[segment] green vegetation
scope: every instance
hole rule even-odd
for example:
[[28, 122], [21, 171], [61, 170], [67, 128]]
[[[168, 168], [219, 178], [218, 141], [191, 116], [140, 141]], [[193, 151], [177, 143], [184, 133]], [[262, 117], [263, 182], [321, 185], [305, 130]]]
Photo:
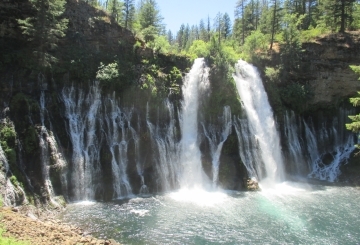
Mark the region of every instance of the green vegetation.
[[[352, 131], [358, 135], [358, 138], [360, 138], [360, 114], [356, 114], [358, 115], [352, 115], [348, 117], [353, 121], [350, 123], [346, 124], [346, 127], [347, 129]], [[356, 107], [360, 106], [360, 93], [358, 90], [358, 94], [356, 97], [350, 98], [350, 103], [351, 103]], [[350, 66], [350, 67], [356, 74], [360, 75], [360, 66]], [[359, 149], [360, 149], [360, 145], [358, 144], [354, 145]]]
[[15, 165], [16, 163], [16, 154], [15, 150], [16, 142], [16, 133], [14, 128], [13, 126], [4, 124], [6, 125], [0, 125], [0, 143], [3, 150], [7, 158], [10, 165]]
[[30, 2], [33, 8], [36, 12], [35, 16], [32, 16], [25, 19], [19, 19], [18, 22], [23, 33], [31, 43], [31, 45], [35, 59], [37, 60], [40, 67], [49, 67], [53, 63], [57, 61], [55, 57], [50, 52], [56, 48], [60, 38], [65, 36], [65, 32], [67, 28], [68, 20], [62, 17], [62, 15], [65, 10], [65, 0], [31, 0]]
[[30, 243], [29, 242], [21, 241], [17, 241], [15, 238], [11, 237], [4, 237], [5, 228], [4, 230], [4, 228], [0, 228], [0, 244], [3, 245], [30, 245]]

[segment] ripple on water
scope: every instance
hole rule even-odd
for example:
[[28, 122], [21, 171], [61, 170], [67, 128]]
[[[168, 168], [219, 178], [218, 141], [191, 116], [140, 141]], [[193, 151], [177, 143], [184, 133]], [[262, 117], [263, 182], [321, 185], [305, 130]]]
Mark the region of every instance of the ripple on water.
[[360, 221], [358, 217], [360, 198], [360, 189], [348, 187], [321, 187], [310, 185], [301, 185], [290, 183], [286, 183], [273, 190], [264, 190], [260, 192], [206, 192], [199, 190], [182, 190], [177, 192], [145, 198], [134, 198], [121, 203], [82, 203], [70, 204], [60, 218], [81, 227], [97, 236], [114, 238], [124, 244], [266, 244], [356, 244], [360, 239]]

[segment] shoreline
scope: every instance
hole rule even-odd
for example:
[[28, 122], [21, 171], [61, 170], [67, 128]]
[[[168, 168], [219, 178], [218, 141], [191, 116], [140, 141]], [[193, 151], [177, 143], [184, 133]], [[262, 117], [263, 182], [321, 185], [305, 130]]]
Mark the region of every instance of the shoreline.
[[91, 245], [121, 245], [112, 239], [99, 239], [85, 233], [79, 228], [75, 226], [61, 222], [61, 221], [55, 218], [54, 212], [48, 211], [42, 211], [35, 207], [26, 206], [12, 207], [0, 207], [0, 217], [1, 223], [6, 232], [2, 233], [4, 237], [12, 237], [18, 241], [25, 241], [35, 245], [72, 245], [82, 244]]

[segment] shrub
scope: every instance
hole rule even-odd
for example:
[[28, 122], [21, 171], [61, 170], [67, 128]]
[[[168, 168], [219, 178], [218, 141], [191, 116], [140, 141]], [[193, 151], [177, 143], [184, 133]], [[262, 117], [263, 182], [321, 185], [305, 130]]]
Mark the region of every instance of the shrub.
[[104, 82], [108, 84], [111, 83], [113, 83], [119, 76], [118, 66], [117, 62], [111, 63], [107, 64], [109, 65], [104, 65], [101, 61], [100, 66], [96, 74], [96, 80], [97, 78], [100, 82]]

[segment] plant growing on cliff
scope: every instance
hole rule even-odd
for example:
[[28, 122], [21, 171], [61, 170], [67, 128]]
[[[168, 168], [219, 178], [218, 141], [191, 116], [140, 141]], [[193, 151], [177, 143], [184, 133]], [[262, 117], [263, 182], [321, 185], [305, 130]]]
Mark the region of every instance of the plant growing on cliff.
[[101, 82], [103, 82], [107, 84], [114, 82], [115, 80], [119, 78], [118, 63], [114, 62], [107, 65], [106, 65], [101, 62], [99, 69], [96, 74], [96, 79], [97, 79]]
[[30, 41], [32, 46], [33, 54], [40, 67], [48, 67], [57, 59], [49, 53], [55, 49], [60, 38], [64, 37], [67, 28], [68, 20], [62, 17], [62, 15], [65, 10], [66, 0], [30, 0], [32, 6], [36, 13], [35, 15], [24, 19], [17, 19], [19, 25], [22, 30], [22, 34], [26, 36], [28, 41]]
[[[349, 118], [353, 121], [350, 123], [346, 124], [346, 128], [349, 130], [354, 131], [352, 132], [357, 133], [357, 134], [360, 139], [360, 114], [356, 114], [358, 115], [350, 115]], [[360, 93], [358, 90], [357, 95], [358, 96], [350, 98], [350, 103], [352, 103], [354, 107], [360, 106]], [[350, 66], [350, 67], [356, 74], [360, 75], [360, 66]], [[360, 144], [356, 144], [355, 146], [359, 149], [360, 149]]]

